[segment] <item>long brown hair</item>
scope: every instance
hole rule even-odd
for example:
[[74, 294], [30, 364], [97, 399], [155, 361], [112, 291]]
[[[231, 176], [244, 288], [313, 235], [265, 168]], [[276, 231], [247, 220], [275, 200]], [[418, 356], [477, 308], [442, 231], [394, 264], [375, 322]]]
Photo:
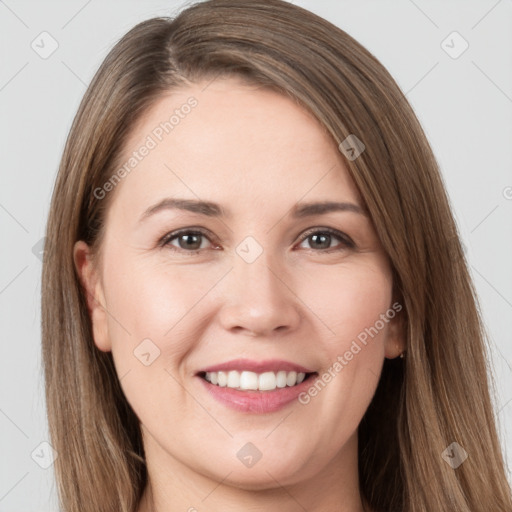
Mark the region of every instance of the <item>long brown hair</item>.
[[[98, 248], [111, 193], [101, 200], [93, 193], [115, 173], [123, 145], [136, 121], [157, 98], [188, 82], [232, 75], [285, 94], [314, 114], [338, 145], [354, 134], [366, 147], [357, 159], [346, 158], [346, 165], [359, 190], [393, 268], [395, 292], [404, 308], [407, 355], [405, 360], [386, 360], [377, 390], [359, 428], [359, 470], [361, 495], [374, 511], [441, 512], [512, 511], [512, 502], [491, 404], [486, 348], [487, 344], [475, 292], [437, 164], [421, 126], [401, 90], [381, 63], [347, 33], [308, 11], [281, 0], [211, 0], [188, 7], [175, 18], [154, 18], [138, 24], [117, 43], [100, 67], [83, 98], [66, 143], [52, 199], [47, 228], [42, 281], [42, 345], [50, 439], [58, 454], [54, 465], [60, 499], [64, 512], [135, 512], [148, 479], [139, 422], [123, 394], [110, 353], [101, 352], [94, 346], [87, 304], [73, 261], [73, 245], [78, 239]], [[456, 470], [441, 455], [455, 441], [469, 456]]]

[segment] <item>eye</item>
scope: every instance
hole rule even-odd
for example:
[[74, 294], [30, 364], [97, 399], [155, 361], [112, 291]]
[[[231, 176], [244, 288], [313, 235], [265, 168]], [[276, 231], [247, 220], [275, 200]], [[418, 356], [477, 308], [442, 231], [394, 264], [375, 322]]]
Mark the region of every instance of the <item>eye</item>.
[[[331, 252], [346, 249], [351, 249], [355, 248], [355, 244], [348, 236], [341, 232], [330, 228], [314, 228], [316, 229], [310, 230], [303, 235], [301, 239], [301, 244], [309, 239], [313, 249], [320, 249], [316, 252]], [[331, 243], [333, 238], [337, 238], [341, 243], [338, 247], [331, 248]]]
[[[162, 247], [166, 247], [174, 251], [187, 253], [193, 255], [208, 247], [203, 246], [203, 239], [209, 240], [209, 233], [201, 229], [194, 229], [188, 228], [166, 234], [161, 238], [158, 245]], [[340, 231], [329, 228], [315, 228], [306, 232], [301, 239], [301, 243], [309, 239], [313, 249], [320, 249], [316, 252], [332, 252], [347, 249], [355, 248], [354, 242], [346, 235]], [[337, 247], [331, 248], [331, 242], [337, 238], [340, 242]], [[218, 245], [213, 245], [216, 250]]]
[[[159, 245], [163, 247], [167, 247], [175, 251], [187, 252], [191, 254], [194, 254], [205, 248], [202, 244], [201, 238], [208, 238], [208, 234], [204, 231], [199, 229], [192, 229], [188, 228], [179, 231], [168, 233], [160, 240]], [[172, 243], [176, 239], [178, 246]]]

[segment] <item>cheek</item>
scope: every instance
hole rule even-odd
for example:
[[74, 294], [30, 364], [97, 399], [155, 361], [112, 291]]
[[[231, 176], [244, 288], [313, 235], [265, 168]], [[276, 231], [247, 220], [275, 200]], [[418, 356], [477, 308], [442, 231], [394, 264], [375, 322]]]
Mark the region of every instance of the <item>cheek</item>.
[[[395, 315], [391, 309], [392, 291], [392, 279], [390, 270], [385, 261], [376, 258], [364, 263], [341, 265], [337, 268], [318, 267], [310, 273], [300, 292], [302, 298], [317, 318], [321, 319], [321, 341], [318, 345], [318, 350], [322, 355], [322, 369], [319, 373], [321, 382], [314, 384], [303, 396], [303, 403], [311, 405], [316, 414], [331, 418], [332, 435], [342, 438], [352, 429], [356, 428], [375, 392], [385, 355], [385, 343], [390, 321]], [[345, 422], [338, 422], [340, 414], [345, 418]]]
[[[175, 359], [189, 350], [194, 340], [194, 332], [209, 319], [207, 308], [208, 300], [202, 301], [226, 271], [221, 268], [208, 268], [204, 265], [201, 269], [193, 265], [171, 265], [135, 257], [127, 258], [110, 258], [111, 265], [105, 264], [104, 279], [107, 305], [109, 312], [109, 330], [114, 352], [121, 353], [131, 347], [131, 352], [145, 339], [151, 339], [160, 350], [163, 356], [170, 356], [164, 359]], [[172, 365], [172, 360], [167, 362]]]
[[380, 319], [382, 314], [386, 314], [391, 305], [392, 291], [392, 281], [389, 269], [385, 262], [373, 257], [371, 261], [365, 261], [333, 267], [319, 267], [309, 273], [306, 281], [302, 283], [298, 294], [311, 311], [324, 325], [325, 340], [328, 348], [340, 350], [347, 346], [360, 335], [364, 339], [364, 334], [378, 322], [378, 331], [386, 331], [385, 326], [381, 325]]
[[111, 258], [112, 265], [105, 265], [104, 280], [109, 313], [108, 326], [114, 361], [126, 397], [136, 412], [145, 418], [152, 416], [154, 420], [169, 421], [164, 415], [169, 412], [161, 403], [173, 403], [176, 408], [185, 407], [181, 386], [176, 382], [186, 378], [184, 374], [185, 368], [181, 364], [201, 339], [202, 333], [210, 318], [201, 299], [222, 275], [222, 269], [199, 271], [191, 266], [169, 266], [134, 258], [119, 259]]

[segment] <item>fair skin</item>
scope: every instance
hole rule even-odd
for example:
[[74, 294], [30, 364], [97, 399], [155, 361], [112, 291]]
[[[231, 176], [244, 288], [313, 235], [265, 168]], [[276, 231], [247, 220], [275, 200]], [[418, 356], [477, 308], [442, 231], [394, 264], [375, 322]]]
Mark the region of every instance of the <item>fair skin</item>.
[[[199, 103], [116, 187], [108, 210], [100, 260], [94, 260], [85, 242], [75, 244], [75, 263], [88, 293], [95, 345], [101, 351], [111, 351], [123, 391], [141, 423], [150, 482], [138, 512], [201, 511], [321, 511], [362, 512], [364, 508], [358, 489], [357, 428], [374, 394], [385, 357], [396, 358], [404, 350], [396, 316], [306, 405], [295, 400], [279, 411], [262, 414], [231, 410], [211, 397], [195, 373], [202, 368], [243, 356], [252, 360], [285, 359], [323, 373], [350, 348], [352, 341], [393, 305], [391, 267], [368, 216], [351, 211], [337, 211], [294, 219], [290, 212], [297, 203], [331, 201], [363, 204], [336, 145], [313, 117], [284, 96], [229, 78], [180, 88], [155, 103], [134, 130], [125, 147], [126, 160], [169, 115], [193, 95]], [[211, 217], [191, 212], [164, 208], [140, 220], [146, 210], [167, 197], [216, 202], [231, 216]], [[184, 228], [204, 229], [208, 234], [197, 239], [199, 252], [191, 255], [183, 235], [160, 247], [158, 243], [165, 234]], [[160, 349], [160, 355], [147, 367], [133, 354], [136, 347], [147, 337]], [[334, 235], [323, 244], [304, 233], [312, 228], [336, 229], [353, 240], [353, 248]], [[250, 235], [264, 251], [250, 264], [236, 252], [237, 246]], [[263, 454], [253, 467], [245, 467], [236, 454], [249, 441]]]

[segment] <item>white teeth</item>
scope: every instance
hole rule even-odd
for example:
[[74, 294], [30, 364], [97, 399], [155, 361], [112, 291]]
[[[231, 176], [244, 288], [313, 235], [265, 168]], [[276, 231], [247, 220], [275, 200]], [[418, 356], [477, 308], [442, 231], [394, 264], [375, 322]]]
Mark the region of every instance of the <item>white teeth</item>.
[[294, 385], [297, 381], [297, 372], [293, 371], [292, 371], [288, 373], [287, 378], [287, 385], [290, 386]]
[[275, 372], [266, 372], [259, 375], [258, 382], [258, 386], [259, 390], [272, 390], [276, 388], [276, 380], [277, 380]]
[[224, 372], [219, 372], [217, 373], [218, 379], [218, 385], [221, 387], [225, 387], [227, 384], [227, 374]]
[[282, 388], [286, 387], [287, 383], [287, 372], [285, 371], [278, 371], [277, 373], [276, 384], [278, 388]]
[[[258, 390], [258, 376], [255, 372], [244, 371], [240, 374], [239, 383], [239, 388], [245, 390]], [[237, 370], [233, 372], [238, 374]]]
[[290, 387], [301, 383], [305, 379], [306, 373], [291, 371], [266, 372], [259, 374], [249, 371], [244, 371], [240, 372], [233, 370], [228, 372], [221, 371], [217, 372], [205, 372], [205, 379], [213, 384], [223, 387], [227, 387], [240, 390], [251, 390], [270, 391], [279, 388]]
[[234, 388], [235, 388], [239, 387], [240, 383], [240, 374], [236, 371], [231, 371], [228, 373], [227, 380], [227, 387]]

